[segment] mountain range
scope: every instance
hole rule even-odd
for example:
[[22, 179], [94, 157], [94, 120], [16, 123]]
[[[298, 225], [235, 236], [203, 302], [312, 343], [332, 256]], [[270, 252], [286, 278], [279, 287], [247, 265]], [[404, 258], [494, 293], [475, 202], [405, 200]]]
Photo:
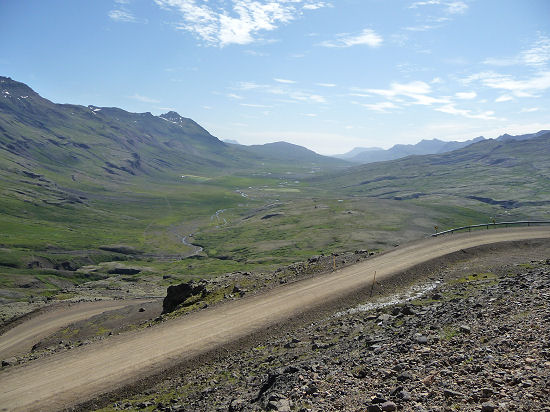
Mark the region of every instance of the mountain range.
[[299, 150], [304, 156], [288, 157], [283, 154], [293, 152], [287, 143], [274, 143], [264, 148], [260, 146], [248, 147], [223, 143], [194, 121], [184, 117], [173, 111], [157, 116], [148, 113], [131, 113], [118, 108], [56, 104], [42, 97], [26, 85], [6, 77], [0, 77], [0, 148], [3, 160], [0, 164], [0, 168], [35, 173], [48, 171], [84, 175], [88, 178], [103, 177], [118, 180], [135, 175], [165, 175], [178, 176], [182, 173], [213, 173], [231, 170], [247, 170], [269, 162], [281, 167], [297, 168], [296, 159], [308, 164], [298, 165], [305, 169], [319, 164], [329, 169], [347, 166], [347, 162], [317, 154], [304, 148]]
[[[305, 148], [285, 142], [246, 146], [221, 141], [197, 123], [172, 111], [158, 116], [148, 113], [131, 113], [118, 108], [51, 103], [25, 84], [0, 76], [0, 288], [14, 290], [13, 299], [25, 299], [37, 292], [20, 286], [36, 281], [43, 296], [48, 296], [69, 282], [79, 283], [111, 276], [107, 266], [97, 267], [98, 273], [77, 272], [77, 268], [132, 259], [140, 268], [146, 261], [148, 279], [163, 281], [166, 270], [175, 277], [211, 276], [234, 271], [262, 270], [308, 258], [316, 254], [359, 249], [382, 249], [398, 241], [413, 240], [430, 232], [434, 225], [445, 228], [488, 221], [491, 217], [499, 220], [550, 219], [550, 132], [461, 142], [423, 141], [416, 145], [396, 145], [391, 153], [406, 156], [401, 159], [360, 165], [341, 159], [323, 156]], [[363, 153], [388, 152], [378, 148]], [[192, 255], [200, 264], [184, 259]]]
[[[457, 141], [452, 141], [448, 142], [437, 139], [423, 140], [415, 144], [399, 144], [395, 145], [389, 149], [384, 149], [376, 147], [365, 148], [357, 147], [346, 153], [339, 155], [335, 155], [334, 157], [346, 160], [355, 163], [359, 163], [363, 164], [382, 161], [394, 160], [413, 155], [422, 155], [446, 153], [462, 148], [481, 141], [486, 140], [482, 135], [473, 139], [461, 142]], [[513, 136], [508, 134], [505, 134], [495, 139], [500, 141], [509, 140], [525, 140], [542, 135], [549, 131], [543, 130], [536, 133]]]

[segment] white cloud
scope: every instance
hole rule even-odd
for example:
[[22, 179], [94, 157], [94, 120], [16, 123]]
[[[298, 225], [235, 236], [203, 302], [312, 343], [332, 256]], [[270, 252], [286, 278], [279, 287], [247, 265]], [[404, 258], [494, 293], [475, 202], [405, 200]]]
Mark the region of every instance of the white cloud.
[[477, 93], [472, 91], [473, 92], [458, 92], [454, 95], [459, 99], [467, 100], [470, 99], [475, 99], [473, 98], [477, 97]]
[[533, 107], [531, 108], [523, 108], [521, 111], [521, 113], [529, 113], [536, 112], [540, 110], [541, 109], [537, 107]]
[[180, 15], [181, 19], [175, 28], [192, 33], [208, 45], [222, 47], [231, 44], [248, 44], [258, 40], [259, 33], [273, 31], [281, 25], [287, 24], [300, 16], [303, 10], [313, 10], [330, 6], [330, 3], [311, 0], [228, 0], [215, 5], [207, 0], [154, 0], [157, 5], [166, 10], [175, 11]]
[[498, 120], [494, 115], [494, 111], [487, 111], [480, 113], [476, 114], [472, 114], [470, 110], [463, 109], [459, 109], [454, 106], [454, 104], [448, 104], [441, 107], [436, 108], [434, 110], [453, 115], [457, 115], [472, 119], [493, 120]]
[[453, 1], [431, 0], [426, 0], [424, 1], [418, 1], [413, 3], [409, 8], [417, 8], [423, 6], [443, 6], [446, 13], [451, 14], [462, 14], [468, 9], [468, 5], [463, 1]]
[[336, 40], [325, 41], [319, 44], [324, 47], [337, 48], [345, 48], [360, 45], [366, 45], [373, 48], [378, 47], [382, 44], [383, 38], [373, 30], [369, 29], [364, 29], [361, 33], [355, 35], [347, 33], [343, 33], [336, 35]]
[[501, 102], [505, 102], [514, 100], [514, 97], [513, 97], [509, 95], [502, 95], [495, 99], [495, 102], [499, 103]]
[[129, 97], [135, 100], [146, 103], [160, 103], [160, 101], [152, 98], [135, 93], [134, 95], [130, 96]]
[[526, 64], [530, 66], [540, 67], [545, 66], [548, 61], [550, 61], [550, 38], [541, 35], [531, 48], [523, 51], [520, 55], [521, 60]]
[[316, 10], [322, 8], [332, 7], [332, 4], [325, 2], [318, 2], [314, 3], [305, 4], [302, 9], [309, 10]]
[[415, 32], [421, 32], [428, 31], [439, 27], [441, 26], [425, 24], [423, 25], [417, 26], [413, 26], [405, 27], [404, 30]]
[[468, 77], [463, 81], [467, 84], [477, 80], [487, 87], [499, 90], [503, 90], [517, 97], [533, 97], [537, 93], [550, 89], [550, 71], [537, 72], [533, 77], [522, 80], [516, 80], [510, 75], [505, 75], [493, 72], [481, 72]]
[[461, 1], [451, 1], [453, 2], [449, 2], [445, 3], [447, 7], [447, 13], [452, 14], [461, 14], [465, 13], [468, 8], [468, 6], [465, 2]]
[[253, 82], [240, 82], [237, 89], [241, 91], [251, 92], [254, 91], [277, 96], [285, 97], [291, 99], [286, 102], [291, 102], [326, 103], [326, 99], [323, 96], [303, 90], [297, 90], [291, 86], [296, 82], [284, 79], [273, 79], [282, 84], [276, 85], [261, 84]]
[[365, 92], [386, 97], [388, 100], [403, 101], [402, 97], [406, 97], [412, 100], [408, 102], [409, 104], [430, 105], [438, 103], [442, 104], [449, 103], [449, 99], [444, 97], [438, 98], [430, 96], [431, 90], [431, 86], [423, 81], [415, 81], [408, 83], [392, 83], [389, 89], [371, 89], [361, 90]]
[[483, 61], [484, 64], [495, 66], [503, 66], [524, 65], [540, 69], [546, 66], [550, 59], [550, 38], [540, 34], [538, 40], [533, 43], [530, 48], [523, 50], [517, 55], [513, 57], [496, 58], [490, 57]]
[[387, 102], [382, 102], [370, 104], [359, 104], [362, 106], [370, 110], [383, 113], [387, 112], [391, 109], [395, 109], [400, 107], [391, 102], [385, 101]]
[[108, 13], [108, 17], [112, 20], [117, 22], [136, 23], [145, 22], [144, 20], [138, 19], [130, 12], [126, 10], [118, 9], [114, 9], [116, 10], [112, 10]]
[[316, 117], [319, 115], [312, 113], [304, 113], [303, 116], [310, 117]]
[[259, 104], [253, 104], [245, 103], [241, 103], [240, 105], [245, 107], [260, 108], [271, 108], [272, 106], [265, 105]]
[[417, 8], [421, 6], [432, 5], [437, 5], [441, 4], [440, 0], [427, 0], [425, 1], [419, 1], [415, 2], [408, 7], [411, 8]]
[[337, 86], [336, 84], [328, 83], [317, 83], [317, 86], [329, 88], [332, 88]]
[[279, 83], [288, 84], [294, 84], [297, 82], [295, 81], [286, 79], [278, 78], [274, 78], [273, 80]]
[[227, 96], [233, 99], [239, 100], [243, 99], [243, 97], [239, 95], [232, 93], [228, 94]]

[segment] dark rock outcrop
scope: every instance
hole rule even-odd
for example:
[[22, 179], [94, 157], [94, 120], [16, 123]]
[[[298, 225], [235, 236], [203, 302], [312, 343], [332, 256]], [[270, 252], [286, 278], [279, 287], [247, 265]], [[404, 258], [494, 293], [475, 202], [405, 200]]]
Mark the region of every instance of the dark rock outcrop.
[[179, 306], [189, 304], [190, 298], [200, 295], [202, 297], [206, 296], [208, 292], [204, 283], [196, 283], [190, 280], [190, 282], [169, 286], [167, 290], [167, 295], [163, 301], [163, 314], [172, 312]]

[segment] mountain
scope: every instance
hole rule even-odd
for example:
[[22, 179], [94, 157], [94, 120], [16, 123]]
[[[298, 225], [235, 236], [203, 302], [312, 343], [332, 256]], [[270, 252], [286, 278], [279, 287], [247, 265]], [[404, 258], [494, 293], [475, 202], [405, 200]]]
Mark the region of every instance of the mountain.
[[237, 140], [231, 139], [223, 139], [223, 142], [231, 144], [240, 145], [240, 144]]
[[323, 156], [301, 146], [282, 141], [270, 143], [261, 145], [241, 146], [241, 149], [257, 156], [262, 159], [276, 159], [281, 161], [304, 162], [314, 164], [330, 165], [344, 167], [349, 165], [346, 161], [327, 156]]
[[201, 173], [210, 175], [232, 170], [252, 169], [258, 166], [289, 167], [308, 169], [309, 165], [298, 165], [296, 161], [311, 162], [321, 161], [328, 167], [342, 167], [345, 162], [324, 157], [299, 146], [292, 145], [281, 151], [278, 145], [268, 145], [251, 148], [223, 143], [194, 121], [173, 111], [157, 116], [148, 113], [131, 113], [119, 108], [57, 104], [43, 98], [26, 85], [6, 77], [0, 77], [0, 159], [5, 159], [0, 164], [5, 173], [8, 164], [15, 165], [19, 173], [27, 172], [37, 174], [49, 173], [78, 176], [82, 179], [104, 179], [122, 181], [131, 176], [167, 177], [178, 178], [181, 173]]
[[448, 142], [437, 139], [427, 140], [423, 140], [416, 144], [398, 144], [386, 150], [379, 148], [355, 148], [350, 152], [334, 157], [345, 159], [351, 162], [360, 163], [369, 163], [383, 161], [393, 160], [412, 155], [423, 155], [428, 154], [443, 153], [462, 148], [485, 139], [482, 136], [477, 138], [463, 142], [454, 141]]
[[384, 151], [384, 149], [377, 147], [367, 147], [369, 148], [361, 147], [356, 147], [350, 151], [343, 154], [336, 155], [332, 156], [334, 157], [347, 160], [352, 158], [361, 153], [365, 152]]
[[[409, 200], [451, 214], [464, 213], [464, 223], [481, 219], [486, 221], [490, 216], [501, 215], [501, 220], [509, 220], [513, 217], [550, 220], [550, 132], [546, 132], [525, 140], [507, 139], [498, 139], [483, 140], [463, 148], [446, 153], [408, 157], [386, 162], [373, 163], [354, 167], [325, 178], [320, 177], [316, 178], [320, 186], [326, 188], [342, 188], [347, 195], [355, 197], [368, 197], [397, 200]], [[475, 215], [468, 211], [472, 209], [483, 211], [486, 206], [486, 213]]]
[[536, 133], [535, 133], [520, 135], [512, 135], [506, 134], [499, 136], [496, 140], [502, 141], [517, 140], [519, 141], [526, 140], [544, 135], [550, 132], [549, 130], [542, 130]]

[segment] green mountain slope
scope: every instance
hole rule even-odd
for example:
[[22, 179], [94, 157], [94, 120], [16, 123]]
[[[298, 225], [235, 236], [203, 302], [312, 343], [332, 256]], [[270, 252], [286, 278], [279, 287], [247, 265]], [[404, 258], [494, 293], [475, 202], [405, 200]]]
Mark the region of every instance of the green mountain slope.
[[376, 163], [355, 167], [327, 178], [317, 180], [322, 186], [339, 188], [349, 196], [364, 196], [383, 199], [410, 200], [429, 206], [445, 205], [450, 208], [467, 206], [475, 208], [485, 205], [493, 206], [490, 213], [501, 216], [518, 216], [550, 219], [549, 209], [550, 203], [550, 132], [527, 140], [485, 140], [455, 151], [442, 154], [410, 157], [393, 161]]

